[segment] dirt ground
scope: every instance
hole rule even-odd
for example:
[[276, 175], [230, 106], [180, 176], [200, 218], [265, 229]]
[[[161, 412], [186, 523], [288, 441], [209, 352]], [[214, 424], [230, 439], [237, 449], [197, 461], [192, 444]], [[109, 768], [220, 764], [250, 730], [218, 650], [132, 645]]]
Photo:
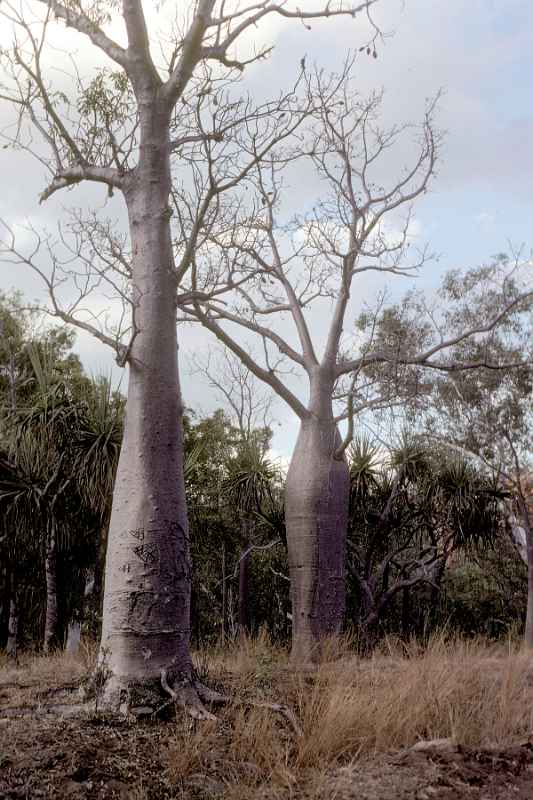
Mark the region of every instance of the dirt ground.
[[491, 800], [533, 800], [533, 740], [498, 749], [474, 749], [444, 744], [425, 751], [408, 749], [325, 769], [309, 769], [284, 786], [265, 777], [264, 764], [260, 770], [254, 762], [253, 747], [237, 764], [229, 739], [231, 710], [227, 712], [214, 736], [211, 730], [212, 749], [195, 764], [187, 754], [188, 765], [182, 776], [176, 774], [175, 761], [183, 737], [203, 735], [199, 722], [110, 719], [92, 712], [73, 713], [78, 698], [73, 680], [61, 685], [51, 674], [47, 680], [6, 682], [0, 679], [0, 798], [36, 798], [154, 800], [169, 798], [252, 800], [273, 800], [277, 798], [344, 800]]

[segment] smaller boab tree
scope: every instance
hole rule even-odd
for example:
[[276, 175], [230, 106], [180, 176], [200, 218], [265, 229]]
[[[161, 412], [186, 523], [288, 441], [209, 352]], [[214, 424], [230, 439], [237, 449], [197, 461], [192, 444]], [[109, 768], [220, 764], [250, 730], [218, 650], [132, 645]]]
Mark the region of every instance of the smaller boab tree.
[[[382, 277], [414, 275], [427, 259], [426, 249], [418, 249], [411, 240], [412, 204], [425, 193], [433, 177], [441, 138], [434, 125], [436, 101], [430, 103], [420, 127], [395, 125], [385, 130], [379, 122], [383, 94], [362, 98], [353, 87], [351, 60], [340, 75], [326, 77], [323, 72], [306, 73], [305, 85], [312, 113], [298, 134], [297, 150], [259, 164], [253, 172], [256, 193], [247, 210], [220, 235], [211, 234], [206, 249], [197, 252], [190, 274], [192, 298], [180, 297], [184, 317], [200, 322], [288, 404], [299, 420], [299, 433], [286, 480], [286, 519], [293, 620], [293, 662], [306, 663], [316, 659], [322, 637], [339, 632], [345, 613], [345, 555], [350, 483], [345, 451], [353, 436], [356, 414], [399, 402], [401, 393], [416, 391], [416, 387], [403, 388], [398, 379], [383, 387], [367, 370], [381, 364], [409, 365], [439, 369], [438, 353], [475, 332], [489, 331], [499, 319], [488, 319], [481, 325], [459, 327], [448, 340], [428, 321], [430, 335], [397, 349], [384, 348], [367, 333], [343, 334], [352, 298], [357, 299], [361, 278], [371, 271]], [[307, 213], [289, 220], [284, 212], [284, 183], [296, 160], [296, 180], [309, 170], [319, 183], [319, 199]], [[399, 162], [406, 139], [411, 145], [411, 165], [393, 171], [390, 166]], [[305, 376], [306, 397], [300, 398], [296, 374]], [[341, 436], [338, 423], [347, 420], [346, 436]]]

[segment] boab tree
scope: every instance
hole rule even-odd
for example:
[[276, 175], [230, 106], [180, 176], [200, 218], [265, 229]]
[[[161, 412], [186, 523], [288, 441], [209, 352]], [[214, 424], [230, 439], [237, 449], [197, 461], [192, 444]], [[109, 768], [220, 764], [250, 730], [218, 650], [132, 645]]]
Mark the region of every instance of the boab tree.
[[[403, 342], [394, 350], [364, 331], [345, 335], [351, 296], [357, 296], [362, 277], [371, 271], [387, 278], [413, 274], [426, 260], [426, 249], [419, 250], [411, 240], [412, 203], [426, 192], [434, 173], [440, 139], [434, 125], [435, 102], [430, 104], [420, 127], [394, 125], [386, 130], [379, 122], [382, 95], [378, 92], [365, 99], [354, 90], [350, 75], [353, 59], [339, 76], [326, 77], [322, 72], [306, 73], [306, 88], [313, 110], [300, 137], [298, 179], [310, 171], [319, 180], [319, 199], [308, 213], [289, 220], [284, 212], [283, 184], [294, 162], [265, 160], [255, 168], [255, 203], [252, 211], [220, 235], [212, 234], [205, 252], [198, 252], [190, 274], [192, 298], [181, 297], [185, 315], [206, 327], [286, 402], [299, 419], [299, 433], [286, 481], [286, 519], [293, 613], [293, 660], [306, 663], [317, 655], [320, 639], [341, 629], [345, 607], [345, 550], [349, 494], [349, 472], [344, 453], [352, 437], [355, 417], [361, 410], [379, 408], [401, 401], [401, 393], [417, 391], [418, 372], [402, 375], [415, 381], [401, 383], [400, 366], [440, 368], [438, 353], [476, 332], [489, 331], [500, 318], [487, 318], [481, 326], [459, 325], [448, 340], [427, 317], [425, 336]], [[394, 379], [384, 386], [369, 369], [382, 363], [394, 365]], [[395, 170], [390, 166], [401, 162], [401, 149], [406, 139], [411, 141], [412, 164]], [[306, 396], [301, 399], [294, 373], [305, 376]], [[341, 437], [338, 425], [347, 419], [346, 435]], [[381, 312], [373, 315], [376, 325]]]
[[[120, 273], [108, 274], [109, 260], [102, 260], [95, 281], [106, 280], [131, 306], [133, 320], [129, 332], [105, 332], [94, 317], [83, 313], [89, 283], [75, 283], [82, 297], [62, 306], [58, 260], [47, 274], [34, 254], [33, 263], [47, 283], [54, 314], [86, 330], [116, 349], [119, 362], [130, 366], [124, 441], [117, 473], [110, 526], [100, 658], [111, 677], [107, 682], [107, 699], [115, 704], [131, 697], [128, 688], [162, 682], [170, 690], [180, 676], [183, 697], [189, 697], [198, 714], [204, 713], [191, 682], [189, 631], [190, 566], [184, 489], [180, 391], [178, 376], [176, 328], [176, 291], [191, 262], [194, 250], [209, 224], [209, 210], [302, 118], [290, 114], [292, 93], [253, 112], [248, 103], [230, 102], [228, 80], [250, 63], [266, 56], [271, 48], [259, 49], [241, 60], [236, 47], [267, 18], [276, 16], [301, 21], [326, 17], [368, 15], [372, 0], [357, 4], [328, 2], [316, 11], [301, 11], [297, 3], [260, 0], [244, 6], [222, 0], [196, 0], [179, 31], [173, 22], [157, 40], [142, 0], [124, 0], [118, 7], [113, 4], [32, 0], [20, 8], [4, 1], [1, 12], [15, 30], [14, 47], [2, 50], [3, 73], [1, 97], [18, 112], [18, 122], [5, 134], [17, 147], [32, 151], [51, 175], [40, 200], [86, 181], [105, 185], [110, 193], [119, 192], [127, 206], [130, 258], [127, 265], [111, 247], [110, 254]], [[208, 189], [196, 211], [178, 261], [174, 257], [171, 219], [173, 170], [196, 163], [195, 148], [208, 140], [211, 154], [233, 145], [233, 159], [227, 156], [222, 171], [211, 170]], [[58, 51], [46, 37], [59, 26], [71, 55], [77, 45], [88, 48], [95, 58], [92, 78], [84, 76], [85, 65], [73, 54], [74, 74], [69, 86], [64, 72], [51, 70]], [[247, 165], [242, 160], [236, 126], [255, 143]], [[125, 32], [124, 46], [110, 36], [108, 22], [121, 22]], [[27, 254], [15, 255], [16, 244], [8, 235], [6, 247], [15, 260], [29, 260]], [[170, 40], [166, 58], [159, 53]], [[52, 77], [59, 75], [60, 83], [52, 85]]]

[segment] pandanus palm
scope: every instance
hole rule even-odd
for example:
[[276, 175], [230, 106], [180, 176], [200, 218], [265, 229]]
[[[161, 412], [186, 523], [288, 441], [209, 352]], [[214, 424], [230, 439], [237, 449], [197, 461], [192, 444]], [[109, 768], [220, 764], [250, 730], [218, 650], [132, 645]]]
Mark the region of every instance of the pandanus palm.
[[13, 421], [11, 451], [21, 480], [19, 502], [27, 519], [24, 524], [32, 528], [42, 540], [45, 554], [46, 614], [43, 646], [46, 653], [56, 643], [58, 619], [57, 576], [57, 559], [58, 547], [66, 548], [74, 535], [77, 504], [73, 497], [74, 476], [71, 447], [73, 430], [76, 426], [77, 409], [66, 382], [58, 372], [55, 355], [52, 349], [39, 344], [28, 345], [28, 354], [33, 370], [33, 388], [30, 401], [25, 407], [18, 409]]
[[[78, 490], [85, 506], [92, 515], [98, 532], [98, 541], [93, 580], [88, 575], [85, 594], [93, 596], [97, 611], [94, 618], [94, 623], [99, 616], [102, 593], [108, 530], [113, 488], [121, 446], [123, 426], [124, 398], [112, 388], [111, 379], [104, 377], [98, 377], [84, 382], [83, 398], [78, 405], [77, 425], [73, 442], [73, 462]], [[93, 624], [93, 632], [96, 632], [97, 625]]]
[[478, 548], [491, 541], [498, 524], [497, 504], [499, 493], [489, 480], [475, 471], [469, 464], [446, 453], [430, 450], [419, 441], [405, 439], [401, 445], [390, 451], [380, 470], [372, 459], [372, 445], [360, 445], [352, 451], [351, 477], [352, 481], [349, 546], [350, 571], [355, 579], [354, 605], [359, 607], [362, 632], [369, 644], [374, 642], [378, 627], [398, 594], [402, 595], [402, 628], [406, 633], [410, 627], [410, 597], [417, 588], [430, 586], [435, 600], [446, 563], [453, 552], [470, 547]]
[[44, 641], [44, 648], [47, 652], [54, 642], [58, 620], [56, 563], [58, 542], [62, 543], [69, 537], [71, 530], [68, 519], [66, 490], [70, 480], [65, 469], [65, 458], [49, 449], [49, 431], [23, 430], [18, 433], [16, 441], [11, 447], [7, 458], [3, 459], [0, 480], [0, 501], [4, 514], [4, 522], [15, 584], [13, 598], [17, 598], [17, 577], [24, 571], [25, 565], [32, 556], [41, 563], [44, 554], [47, 599]]

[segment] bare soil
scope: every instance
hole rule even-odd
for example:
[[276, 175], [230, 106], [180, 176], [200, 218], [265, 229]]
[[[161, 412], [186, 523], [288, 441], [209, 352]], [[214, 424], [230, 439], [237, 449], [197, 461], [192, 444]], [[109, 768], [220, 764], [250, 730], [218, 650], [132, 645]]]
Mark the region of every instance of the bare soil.
[[[237, 710], [225, 709], [216, 727], [208, 728], [209, 748], [195, 762], [189, 739], [202, 739], [202, 724], [180, 718], [169, 721], [118, 719], [76, 709], [79, 699], [75, 689], [76, 681], [55, 680], [52, 674], [38, 680], [0, 682], [0, 798], [47, 798], [97, 800], [110, 797], [131, 800], [161, 800], [168, 798], [258, 800], [322, 798], [326, 800], [435, 800], [533, 800], [533, 740], [496, 748], [453, 747], [422, 752], [410, 748], [365, 759], [346, 759], [344, 764], [311, 766], [294, 774], [287, 768], [281, 781], [276, 763], [271, 765], [272, 779], [264, 763], [258, 763], [253, 747], [248, 753], [236, 752], [232, 742], [232, 718]], [[176, 753], [180, 752], [180, 741], [188, 754], [181, 776], [176, 770]], [[277, 720], [281, 737], [289, 735], [281, 720]]]

